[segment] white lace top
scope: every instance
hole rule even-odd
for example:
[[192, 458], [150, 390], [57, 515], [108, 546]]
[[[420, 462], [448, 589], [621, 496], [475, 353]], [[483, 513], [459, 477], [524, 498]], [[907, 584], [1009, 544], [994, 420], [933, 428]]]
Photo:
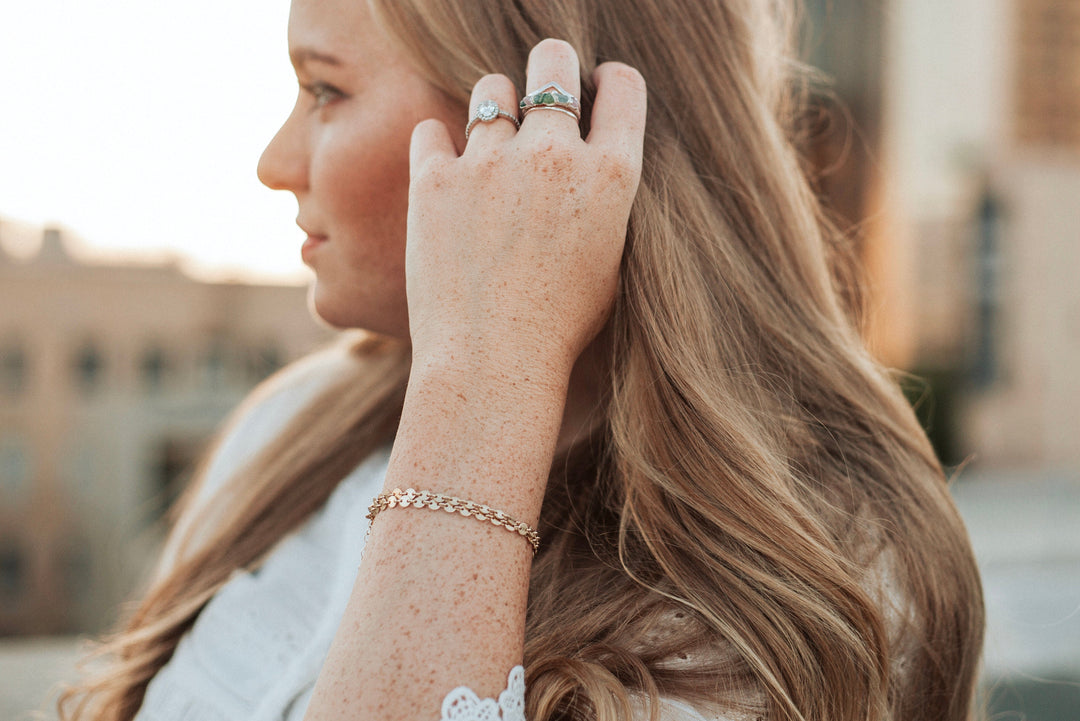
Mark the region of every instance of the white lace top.
[[[388, 447], [370, 456], [337, 487], [323, 508], [300, 529], [281, 541], [257, 572], [238, 572], [210, 601], [179, 643], [172, 658], [150, 682], [136, 721], [300, 721], [305, 713], [318, 675], [351, 594], [368, 524], [367, 507], [381, 488], [389, 459]], [[317, 393], [347, 358], [340, 349], [316, 355], [290, 370], [263, 399], [242, 409], [213, 460], [193, 515], [212, 510], [203, 504], [237, 466], [247, 461], [287, 423], [288, 419]], [[524, 721], [524, 669], [518, 665], [509, 671], [507, 686], [497, 699], [481, 699], [465, 685], [447, 692], [440, 712], [444, 721]], [[707, 721], [706, 717], [681, 702], [664, 699], [664, 721]], [[176, 548], [165, 549], [161, 571], [175, 561]]]

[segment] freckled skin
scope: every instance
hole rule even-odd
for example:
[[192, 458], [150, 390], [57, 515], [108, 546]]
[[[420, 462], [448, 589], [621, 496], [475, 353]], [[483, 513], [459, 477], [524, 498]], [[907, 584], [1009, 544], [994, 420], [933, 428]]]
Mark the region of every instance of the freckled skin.
[[[316, 108], [306, 94], [263, 156], [259, 175], [267, 185], [292, 191], [298, 199], [301, 226], [327, 239], [308, 254], [317, 277], [313, 297], [318, 314], [335, 325], [367, 328], [412, 340], [411, 373], [383, 490], [408, 487], [445, 492], [489, 505], [535, 527], [554, 451], [579, 437], [595, 404], [601, 363], [586, 350], [608, 317], [616, 290], [627, 219], [638, 181], [645, 116], [645, 91], [639, 74], [607, 62], [594, 75], [597, 91], [587, 142], [565, 114], [531, 112], [518, 132], [508, 122], [478, 123], [465, 148], [463, 132], [468, 113], [443, 99], [392, 45], [374, 33], [363, 3], [346, 0], [293, 0], [289, 42], [342, 56], [339, 68], [304, 67], [300, 81], [340, 84], [345, 95]], [[314, 690], [305, 720], [436, 718], [444, 694], [464, 683], [483, 697], [495, 697], [505, 687], [508, 669], [522, 661], [531, 547], [520, 536], [488, 523], [428, 509], [396, 508], [379, 513], [370, 531], [352, 595]], [[572, 93], [580, 93], [577, 55], [567, 43], [545, 39], [529, 55], [529, 87], [555, 79]], [[489, 97], [510, 108], [519, 94], [506, 77], [486, 76], [473, 89], [472, 106]]]
[[[300, 83], [328, 83], [343, 92], [320, 108], [309, 91], [300, 91], [295, 108], [260, 158], [259, 177], [268, 187], [292, 191], [299, 203], [298, 222], [307, 230], [328, 238], [308, 262], [317, 275], [311, 294], [316, 313], [336, 327], [359, 327], [402, 338], [408, 338], [408, 318], [404, 268], [409, 179], [409, 144], [413, 127], [422, 119], [437, 118], [462, 136], [467, 109], [452, 103], [418, 74], [405, 57], [389, 44], [354, 0], [299, 0], [293, 3], [289, 32], [291, 48], [312, 47], [341, 61], [337, 67], [312, 62], [297, 69]], [[333, 25], [324, 22], [326, 16], [338, 19]]]

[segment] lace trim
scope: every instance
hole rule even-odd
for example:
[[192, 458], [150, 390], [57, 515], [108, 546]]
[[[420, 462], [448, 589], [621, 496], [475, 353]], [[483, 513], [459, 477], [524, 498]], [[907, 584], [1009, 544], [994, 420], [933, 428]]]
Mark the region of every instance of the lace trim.
[[525, 674], [523, 666], [519, 665], [512, 668], [508, 676], [507, 688], [500, 693], [497, 701], [491, 698], [481, 699], [470, 688], [462, 686], [454, 689], [445, 696], [442, 705], [442, 713], [440, 721], [524, 721]]

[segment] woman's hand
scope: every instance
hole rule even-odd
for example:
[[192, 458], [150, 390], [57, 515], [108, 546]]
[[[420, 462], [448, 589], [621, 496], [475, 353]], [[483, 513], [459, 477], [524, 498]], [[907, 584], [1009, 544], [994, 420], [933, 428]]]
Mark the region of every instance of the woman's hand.
[[[568, 376], [575, 359], [606, 322], [614, 300], [629, 213], [639, 183], [646, 109], [645, 84], [638, 71], [613, 61], [599, 66], [593, 76], [597, 88], [589, 136], [583, 140], [573, 116], [540, 108], [527, 114], [519, 131], [504, 117], [474, 125], [464, 152], [459, 158], [446, 125], [434, 119], [419, 123], [413, 132], [410, 156], [411, 171], [406, 266], [409, 315], [414, 363], [452, 364], [467, 369], [501, 364]], [[578, 58], [571, 45], [551, 38], [538, 44], [529, 56], [528, 92], [555, 81], [573, 95], [580, 95]], [[469, 111], [471, 115], [482, 100], [495, 100], [501, 109], [516, 115], [519, 95], [506, 75], [487, 75], [475, 85]]]
[[[519, 132], [505, 118], [475, 125], [463, 155], [458, 157], [447, 128], [438, 121], [421, 122], [413, 133], [406, 269], [413, 366], [383, 486], [444, 492], [493, 507], [536, 527], [561, 424], [568, 380], [574, 361], [608, 318], [615, 293], [628, 216], [640, 175], [646, 93], [641, 76], [626, 66], [608, 62], [596, 70], [597, 93], [589, 138], [582, 140], [574, 117], [548, 110], [531, 111]], [[512, 667], [522, 662], [532, 547], [518, 535], [472, 518], [414, 507], [381, 512], [372, 525], [351, 599], [317, 683], [307, 718], [433, 718], [447, 691], [465, 683], [484, 698], [498, 696]], [[530, 55], [529, 91], [553, 81], [575, 95], [579, 93], [577, 57], [566, 43], [546, 39]], [[518, 94], [506, 77], [484, 77], [473, 90], [472, 107], [490, 97], [504, 109], [516, 109]]]

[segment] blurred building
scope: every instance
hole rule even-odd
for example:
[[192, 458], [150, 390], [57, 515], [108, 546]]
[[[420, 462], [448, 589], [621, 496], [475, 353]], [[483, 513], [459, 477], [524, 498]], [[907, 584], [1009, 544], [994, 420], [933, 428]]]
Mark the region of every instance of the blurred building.
[[309, 316], [302, 287], [195, 282], [173, 265], [113, 265], [80, 263], [67, 252], [61, 232], [47, 228], [38, 255], [22, 262], [4, 253], [0, 242], [0, 635], [95, 630], [110, 622], [160, 541], [160, 513], [184, 483], [192, 463], [226, 414], [257, 381], [330, 337]]
[[[807, 154], [819, 172], [818, 186], [836, 212], [854, 224], [872, 283], [871, 347], [884, 362], [928, 379], [930, 395], [917, 402], [946, 465], [973, 457], [975, 469], [1080, 467], [1080, 327], [1080, 285], [1072, 277], [1080, 262], [1080, 0], [904, 0], [807, 0], [810, 17], [809, 60], [832, 76], [834, 98], [818, 89], [831, 124], [810, 141]], [[308, 318], [302, 289], [195, 282], [171, 266], [91, 266], [70, 258], [57, 231], [46, 231], [41, 252], [29, 262], [8, 258], [0, 245], [0, 633], [98, 627], [157, 538], [131, 533], [151, 525], [218, 422], [258, 379], [328, 336]], [[111, 547], [129, 537], [150, 539]]]
[[817, 136], [809, 151], [827, 201], [856, 226], [872, 287], [870, 346], [885, 364], [913, 372], [930, 386], [913, 382], [910, 394], [946, 466], [970, 459], [975, 469], [1080, 469], [1080, 341], [1080, 284], [1072, 277], [1080, 266], [1080, 0], [903, 0], [807, 0], [813, 27], [808, 49], [809, 60], [829, 73], [839, 106], [829, 106], [831, 127]]
[[908, 265], [919, 333], [917, 367], [946, 374], [955, 398], [955, 460], [972, 454], [975, 465], [987, 468], [1080, 468], [1080, 377], [1074, 370], [1080, 363], [1080, 286], [1073, 277], [1080, 264], [1080, 0], [958, 0], [948, 3], [915, 0], [892, 4], [890, 40], [885, 158], [894, 180], [891, 198], [900, 212], [896, 230], [912, 250]]
[[1053, 721], [1078, 718], [1080, 666], [1080, 547], [1076, 531], [1080, 510], [1080, 288], [1074, 274], [1080, 267], [1080, 0], [806, 0], [814, 27], [809, 59], [835, 79], [818, 93], [832, 125], [813, 136], [808, 155], [827, 203], [851, 222], [871, 281], [870, 347], [885, 364], [915, 374], [904, 385], [946, 469], [970, 461], [951, 488], [970, 533], [983, 580], [988, 622], [982, 675], [987, 717]]

